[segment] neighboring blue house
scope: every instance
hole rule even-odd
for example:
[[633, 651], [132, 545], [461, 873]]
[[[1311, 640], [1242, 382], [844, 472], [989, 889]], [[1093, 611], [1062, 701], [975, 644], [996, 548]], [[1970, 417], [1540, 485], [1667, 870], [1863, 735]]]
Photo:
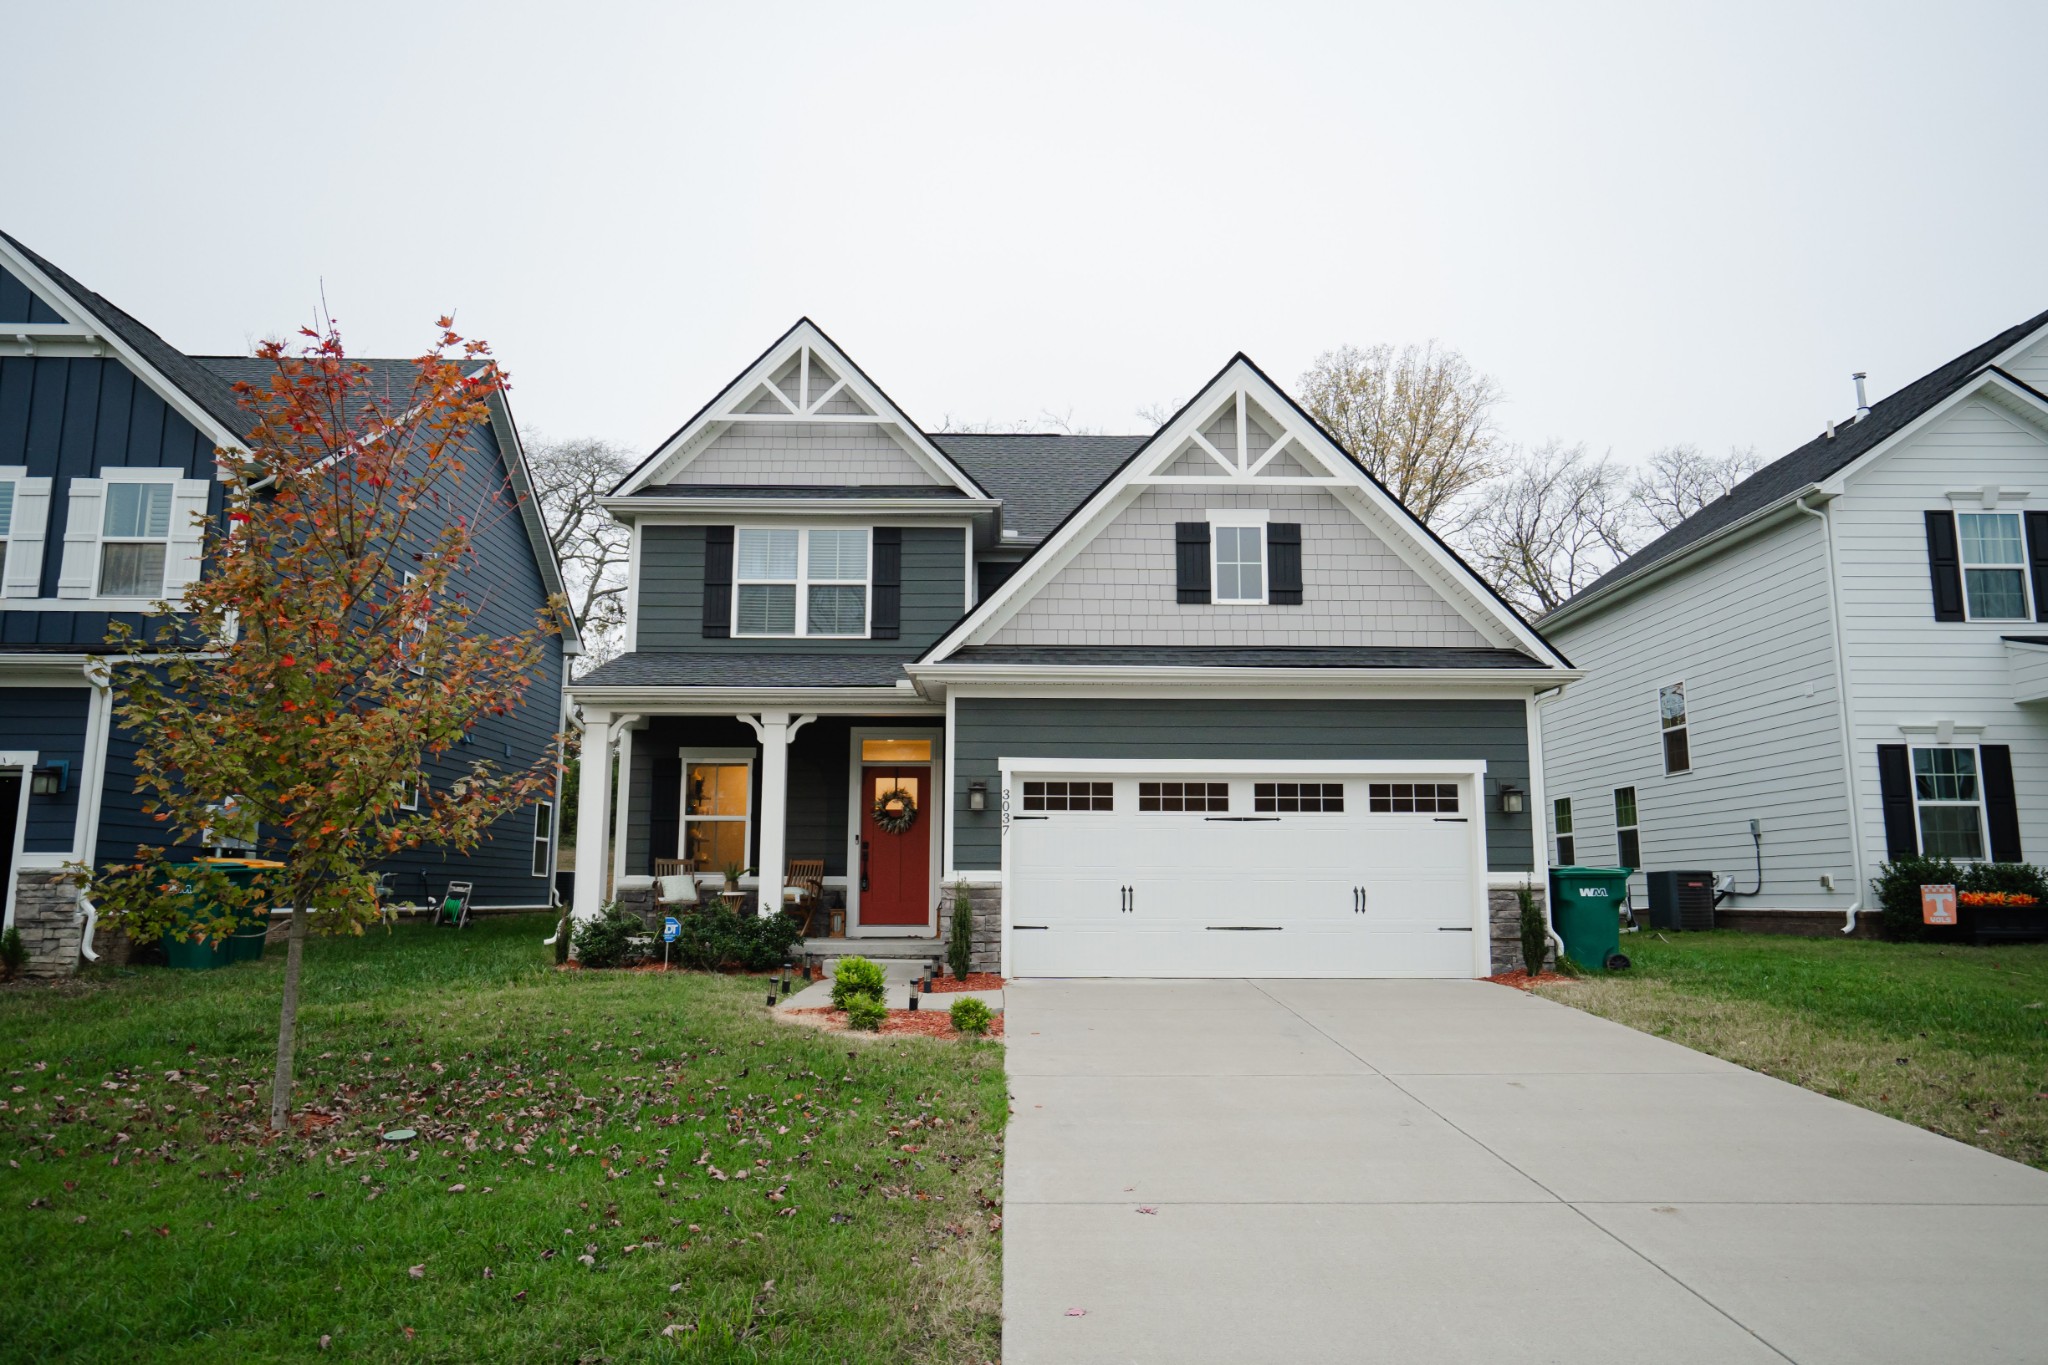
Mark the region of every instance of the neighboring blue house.
[[585, 782], [581, 791], [575, 914], [595, 915], [616, 879], [664, 873], [715, 880], [730, 865], [759, 901], [779, 905], [789, 882], [817, 886], [871, 951], [930, 956], [957, 883], [975, 903], [977, 965], [1019, 975], [1480, 976], [1519, 960], [1515, 887], [1543, 876], [1534, 812], [1543, 804], [1534, 698], [1579, 673], [1249, 360], [1235, 356], [1155, 433], [1124, 438], [926, 433], [808, 320], [778, 339], [624, 481], [607, 505], [633, 532], [627, 652], [573, 684], [591, 756], [620, 751], [619, 783]]
[[[65, 863], [132, 857], [137, 846], [163, 841], [134, 789], [134, 740], [111, 721], [112, 696], [88, 671], [87, 656], [104, 650], [110, 621], [136, 621], [155, 599], [173, 601], [201, 569], [193, 513], [222, 514], [223, 486], [215, 477], [215, 449], [239, 447], [248, 421], [230, 385], [260, 376], [261, 363], [247, 358], [189, 356], [4, 233], [0, 233], [0, 884], [6, 924], [21, 927], [40, 973], [67, 973], [76, 967], [82, 925], [75, 893], [56, 873]], [[502, 515], [473, 515], [490, 590], [481, 618], [486, 628], [509, 634], [525, 628], [562, 581], [536, 509], [510, 408], [501, 394], [492, 400], [492, 422], [477, 433], [477, 467], [496, 465], [505, 477], [479, 500], [500, 499]], [[465, 858], [425, 849], [394, 859], [384, 869], [399, 896], [422, 898], [456, 878], [474, 882], [479, 907], [549, 905], [555, 861], [556, 803], [547, 802], [507, 815], [478, 850]], [[577, 648], [573, 625], [551, 643], [522, 708], [510, 717], [484, 719], [446, 766], [451, 775], [479, 752], [517, 769], [537, 761], [562, 727], [565, 657]], [[371, 360], [395, 388], [409, 382], [410, 361]]]

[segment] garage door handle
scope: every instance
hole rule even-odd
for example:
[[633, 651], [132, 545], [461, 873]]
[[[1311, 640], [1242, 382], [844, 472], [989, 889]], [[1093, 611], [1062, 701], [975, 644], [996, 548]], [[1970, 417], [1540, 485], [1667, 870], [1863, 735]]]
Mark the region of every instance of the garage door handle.
[[1442, 823], [1464, 823], [1468, 822], [1467, 817], [1436, 817], [1435, 822]]
[[1013, 931], [1028, 930], [1046, 930], [1050, 926], [1044, 925], [1036, 925], [1014, 924], [1012, 927]]

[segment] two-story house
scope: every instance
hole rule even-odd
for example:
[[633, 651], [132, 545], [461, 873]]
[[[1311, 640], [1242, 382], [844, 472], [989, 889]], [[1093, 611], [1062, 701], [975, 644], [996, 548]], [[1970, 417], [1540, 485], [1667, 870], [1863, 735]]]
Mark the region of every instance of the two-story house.
[[[6, 925], [21, 927], [37, 972], [70, 972], [77, 963], [82, 929], [76, 891], [60, 874], [64, 865], [133, 857], [137, 846], [164, 842], [134, 787], [135, 739], [115, 721], [108, 679], [88, 658], [106, 651], [109, 624], [119, 618], [139, 626], [153, 601], [172, 603], [200, 572], [203, 535], [194, 515], [222, 516], [224, 487], [216, 473], [216, 452], [240, 449], [250, 421], [230, 385], [262, 379], [262, 363], [243, 357], [189, 356], [10, 236], [0, 233], [0, 896]], [[562, 580], [534, 505], [510, 409], [501, 393], [492, 399], [492, 422], [476, 432], [474, 469], [498, 471], [469, 485], [476, 504], [462, 509], [478, 528], [479, 571], [490, 581], [478, 619], [507, 635], [526, 628]], [[550, 904], [557, 825], [552, 802], [508, 815], [473, 855], [424, 848], [394, 858], [382, 868], [395, 895], [424, 900], [453, 879], [472, 881], [478, 906], [545, 906]], [[516, 714], [482, 719], [446, 768], [451, 776], [480, 753], [523, 768], [549, 752], [563, 722], [564, 653], [577, 647], [570, 621]], [[401, 393], [411, 374], [410, 360], [370, 360], [374, 376]]]
[[1732, 893], [1722, 910], [1784, 912], [1773, 926], [1852, 929], [1881, 862], [1919, 854], [2013, 862], [2048, 850], [2048, 607], [2048, 313], [1994, 336], [1777, 460], [1607, 573], [1539, 623], [1589, 676], [1542, 705], [1553, 860], [1715, 873]]
[[763, 906], [780, 904], [792, 860], [819, 864], [852, 938], [933, 940], [952, 887], [966, 883], [977, 906], [977, 961], [1019, 975], [1481, 975], [1514, 961], [1514, 886], [1540, 875], [1533, 811], [1542, 802], [1534, 696], [1577, 676], [1568, 663], [1243, 355], [1232, 359], [1156, 432], [1136, 437], [928, 434], [813, 323], [801, 321], [738, 374], [617, 488], [607, 506], [633, 533], [628, 652], [571, 685], [585, 723], [586, 773], [615, 752], [617, 780], [581, 786], [574, 913], [596, 915], [613, 880], [677, 860], [711, 880], [731, 866]]

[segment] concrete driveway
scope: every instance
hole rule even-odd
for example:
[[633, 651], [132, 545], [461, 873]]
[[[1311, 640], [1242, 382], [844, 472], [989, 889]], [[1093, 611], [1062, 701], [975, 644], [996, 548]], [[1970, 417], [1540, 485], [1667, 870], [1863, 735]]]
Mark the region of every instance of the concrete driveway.
[[1477, 981], [1028, 981], [1008, 986], [1008, 1063], [1013, 1101], [1005, 1195], [1005, 1359], [1013, 1365], [1088, 1361], [1687, 1362], [1980, 1362], [2048, 1360], [2048, 1175], [1562, 1006]]

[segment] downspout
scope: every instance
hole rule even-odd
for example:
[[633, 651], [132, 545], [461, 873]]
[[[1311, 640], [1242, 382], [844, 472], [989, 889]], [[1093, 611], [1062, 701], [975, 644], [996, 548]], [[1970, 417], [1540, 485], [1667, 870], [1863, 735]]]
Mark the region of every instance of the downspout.
[[[1531, 760], [1532, 850], [1532, 875], [1548, 866], [1549, 842], [1548, 813], [1545, 790], [1540, 704], [1544, 699], [1558, 695], [1562, 687], [1529, 696], [1526, 709]], [[1547, 875], [1543, 895], [1545, 928], [1557, 957], [1566, 956], [1565, 944], [1555, 925]]]
[[1866, 879], [1864, 864], [1865, 849], [1861, 824], [1860, 802], [1855, 773], [1853, 740], [1849, 718], [1850, 704], [1846, 666], [1846, 652], [1837, 587], [1836, 551], [1831, 518], [1824, 503], [1819, 509], [1807, 505], [1805, 493], [1794, 502], [1800, 512], [1816, 518], [1822, 523], [1827, 580], [1827, 591], [1837, 688], [1838, 729], [1844, 766], [1845, 796], [1848, 810], [1856, 888], [1841, 931], [1845, 936], [1855, 931]]
[[89, 898], [81, 895], [79, 903], [86, 916], [80, 947], [81, 955], [89, 962], [97, 962], [100, 958], [93, 946], [97, 920], [97, 912]]
[[[605, 781], [610, 782], [610, 767], [613, 749], [617, 742], [617, 737], [629, 726], [642, 718], [641, 713], [629, 713], [614, 717], [606, 727], [600, 743], [601, 765]], [[558, 917], [556, 932], [544, 941], [542, 946], [554, 946], [558, 941], [561, 931]], [[582, 800], [583, 784], [579, 778], [579, 800]], [[578, 855], [580, 860], [583, 851], [579, 848]]]

